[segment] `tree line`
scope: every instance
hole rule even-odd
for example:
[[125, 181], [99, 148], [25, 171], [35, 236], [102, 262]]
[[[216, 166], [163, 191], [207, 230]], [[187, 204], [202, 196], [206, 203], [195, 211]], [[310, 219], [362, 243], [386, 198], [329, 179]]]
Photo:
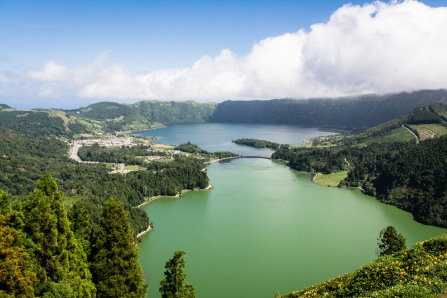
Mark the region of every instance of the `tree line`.
[[349, 171], [346, 179], [339, 186], [361, 187], [366, 194], [377, 197], [380, 201], [391, 204], [410, 212], [414, 215], [415, 219], [423, 223], [440, 226], [447, 227], [447, 171], [444, 166], [447, 159], [447, 137], [440, 138], [427, 140], [420, 143], [410, 142], [379, 143], [362, 146], [340, 146], [324, 148], [282, 148], [273, 153], [272, 158], [286, 160], [291, 168], [300, 171], [330, 173], [345, 170]]
[[95, 226], [99, 223], [99, 219], [103, 205], [108, 198], [113, 197], [123, 203], [125, 210], [129, 213], [131, 225], [135, 233], [146, 230], [149, 224], [149, 218], [143, 210], [134, 207], [144, 202], [146, 198], [159, 195], [175, 195], [184, 189], [205, 188], [210, 184], [202, 161], [191, 157], [176, 156], [172, 162], [166, 163], [147, 163], [147, 170], [128, 173], [124, 175], [118, 174], [109, 174], [110, 169], [102, 164], [80, 164], [68, 158], [68, 147], [66, 143], [56, 140], [51, 140], [22, 135], [6, 129], [0, 129], [0, 182], [0, 188], [10, 193], [13, 200], [22, 199], [34, 189], [36, 181], [49, 172], [65, 194], [65, 201], [68, 207], [78, 200], [84, 205], [89, 213], [91, 222]]
[[231, 141], [233, 142], [240, 145], [244, 145], [256, 148], [265, 148], [278, 149], [282, 147], [289, 147], [289, 145], [281, 144], [274, 142], [250, 138], [242, 138], [240, 139], [235, 140]]
[[121, 203], [113, 199], [108, 200], [103, 206], [97, 229], [94, 231], [89, 221], [87, 210], [81, 205], [77, 205], [68, 216], [63, 203], [63, 193], [58, 190], [57, 184], [50, 175], [44, 175], [35, 188], [24, 201], [19, 202], [15, 201], [11, 206], [9, 195], [5, 191], [0, 191], [0, 224], [2, 232], [0, 236], [0, 273], [0, 296], [15, 297], [145, 297], [147, 286], [144, 282], [143, 273], [138, 260], [138, 249], [131, 229], [126, 211]]
[[286, 99], [242, 101], [224, 101], [218, 105], [210, 121], [215, 122], [238, 123], [258, 123], [304, 125], [306, 126], [353, 129], [373, 127], [403, 115], [420, 106], [427, 106], [433, 103], [447, 103], [447, 90], [425, 90], [408, 93], [403, 93], [383, 95], [369, 95], [331, 99], [323, 98], [302, 100]]

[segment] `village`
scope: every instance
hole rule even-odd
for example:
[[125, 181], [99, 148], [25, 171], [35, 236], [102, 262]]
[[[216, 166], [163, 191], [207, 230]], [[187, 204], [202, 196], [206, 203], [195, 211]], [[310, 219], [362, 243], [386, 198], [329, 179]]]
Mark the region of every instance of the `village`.
[[[95, 144], [102, 147], [131, 147], [139, 145], [144, 145], [148, 147], [147, 152], [165, 152], [166, 156], [161, 156], [157, 155], [153, 156], [149, 156], [144, 159], [145, 162], [148, 162], [165, 159], [173, 159], [173, 155], [182, 153], [181, 151], [172, 149], [172, 146], [153, 143], [151, 139], [132, 137], [133, 136], [123, 137], [111, 136], [97, 139], [74, 140], [68, 143], [70, 148], [69, 151], [69, 158], [79, 163], [100, 163], [97, 161], [83, 161], [78, 154], [80, 148], [84, 146], [91, 146]], [[114, 169], [108, 173], [113, 174], [119, 173], [123, 174], [138, 170], [138, 167], [128, 167], [127, 169], [124, 163], [116, 163], [112, 165]]]

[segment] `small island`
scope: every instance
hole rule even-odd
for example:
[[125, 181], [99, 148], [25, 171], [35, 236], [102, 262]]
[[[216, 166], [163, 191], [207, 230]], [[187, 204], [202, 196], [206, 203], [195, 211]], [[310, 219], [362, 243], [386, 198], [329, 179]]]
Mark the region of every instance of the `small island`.
[[268, 148], [276, 150], [276, 149], [283, 148], [287, 148], [290, 146], [287, 144], [281, 144], [269, 141], [256, 139], [250, 138], [240, 138], [242, 139], [233, 140], [232, 142], [240, 145], [244, 145], [256, 148]]

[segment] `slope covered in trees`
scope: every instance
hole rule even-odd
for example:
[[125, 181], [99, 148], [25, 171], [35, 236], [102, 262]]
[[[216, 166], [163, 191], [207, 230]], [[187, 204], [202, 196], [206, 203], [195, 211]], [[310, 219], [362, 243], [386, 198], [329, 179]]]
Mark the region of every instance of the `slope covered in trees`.
[[288, 99], [237, 101], [225, 101], [221, 103], [199, 103], [192, 101], [141, 101], [134, 104], [122, 104], [111, 102], [99, 102], [86, 107], [73, 110], [15, 110], [6, 105], [0, 105], [0, 125], [17, 131], [35, 136], [55, 136], [65, 138], [79, 138], [89, 134], [112, 133], [117, 131], [140, 130], [155, 128], [174, 123], [213, 122], [286, 124], [336, 128], [349, 130], [372, 127], [403, 115], [420, 106], [426, 106], [433, 103], [447, 103], [447, 90], [425, 90], [409, 93], [404, 93], [385, 95], [369, 95], [332, 99], [316, 99], [298, 100]]
[[87, 107], [74, 110], [41, 109], [33, 110], [15, 110], [6, 105], [0, 105], [0, 127], [5, 127], [24, 134], [39, 137], [76, 138], [91, 134], [96, 135], [106, 133], [113, 133], [117, 131], [140, 130], [155, 128], [174, 123], [188, 123], [208, 121], [215, 109], [217, 103], [199, 103], [192, 101], [177, 102], [147, 101], [143, 101], [133, 104], [122, 104], [110, 102], [100, 102]]
[[403, 115], [420, 106], [426, 106], [433, 103], [447, 103], [447, 91], [443, 90], [423, 91], [385, 95], [368, 95], [357, 97], [330, 99], [315, 99], [303, 100], [283, 99], [248, 101], [225, 101], [218, 105], [210, 121], [217, 122], [244, 123], [266, 123], [300, 125], [323, 127], [348, 128], [361, 128], [372, 127]]
[[[58, 190], [57, 184], [50, 175], [44, 175], [33, 192], [24, 201], [10, 203], [8, 194], [0, 190], [0, 248], [0, 296], [7, 297], [145, 297], [146, 286], [144, 282], [141, 267], [138, 262], [138, 251], [126, 212], [121, 204], [112, 200], [105, 203], [99, 228], [90, 237], [94, 250], [85, 251], [78, 229], [79, 218], [75, 219], [73, 226], [69, 219], [62, 201], [63, 193]], [[87, 215], [85, 224], [89, 225]], [[108, 257], [105, 264], [103, 256]]]
[[442, 114], [446, 106], [436, 106], [425, 108], [419, 108], [405, 116], [359, 134], [342, 138], [336, 141], [337, 146], [325, 147], [307, 147], [281, 148], [272, 155], [273, 158], [287, 160], [290, 167], [296, 170], [316, 173], [320, 172], [327, 174], [342, 171], [348, 171], [347, 177], [339, 184], [342, 186], [361, 187], [365, 193], [377, 197], [380, 201], [394, 205], [412, 213], [417, 221], [428, 224], [447, 227], [447, 172], [444, 166], [447, 160], [447, 137], [443, 136], [416, 142], [416, 138], [412, 136], [412, 141], [390, 142], [386, 137], [390, 127], [400, 127], [407, 124], [436, 123], [442, 127], [445, 126]]
[[146, 171], [131, 172], [125, 175], [115, 174], [109, 174], [109, 169], [103, 164], [80, 164], [69, 159], [67, 155], [68, 147], [65, 142], [21, 135], [7, 129], [0, 129], [0, 188], [10, 193], [13, 199], [23, 198], [33, 190], [36, 181], [46, 173], [51, 173], [61, 189], [65, 194], [65, 201], [68, 206], [79, 200], [87, 208], [93, 225], [98, 224], [101, 210], [103, 205], [108, 198], [112, 196], [123, 203], [130, 216], [132, 229], [137, 233], [146, 230], [149, 220], [145, 212], [138, 208], [131, 208], [144, 202], [145, 198], [158, 195], [175, 195], [183, 189], [206, 188], [209, 183], [206, 172], [202, 171], [204, 167], [203, 162], [197, 159], [178, 156], [168, 163], [149, 163]]
[[164, 125], [176, 123], [183, 123], [206, 122], [214, 112], [216, 105], [215, 103], [199, 103], [192, 101], [166, 101], [141, 101], [134, 104], [122, 104], [110, 102], [102, 102], [91, 105], [87, 107], [74, 110], [66, 111], [68, 115], [73, 116], [84, 121], [101, 126], [104, 131], [107, 132], [156, 128]]

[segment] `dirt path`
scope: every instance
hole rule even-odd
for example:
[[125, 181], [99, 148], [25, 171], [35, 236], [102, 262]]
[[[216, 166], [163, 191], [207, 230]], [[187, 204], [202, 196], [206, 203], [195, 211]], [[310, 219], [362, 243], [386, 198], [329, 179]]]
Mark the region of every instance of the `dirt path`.
[[418, 136], [409, 128], [405, 125], [402, 125], [402, 127], [406, 128], [409, 132], [413, 134], [416, 139], [416, 142], [419, 143], [420, 141]]

